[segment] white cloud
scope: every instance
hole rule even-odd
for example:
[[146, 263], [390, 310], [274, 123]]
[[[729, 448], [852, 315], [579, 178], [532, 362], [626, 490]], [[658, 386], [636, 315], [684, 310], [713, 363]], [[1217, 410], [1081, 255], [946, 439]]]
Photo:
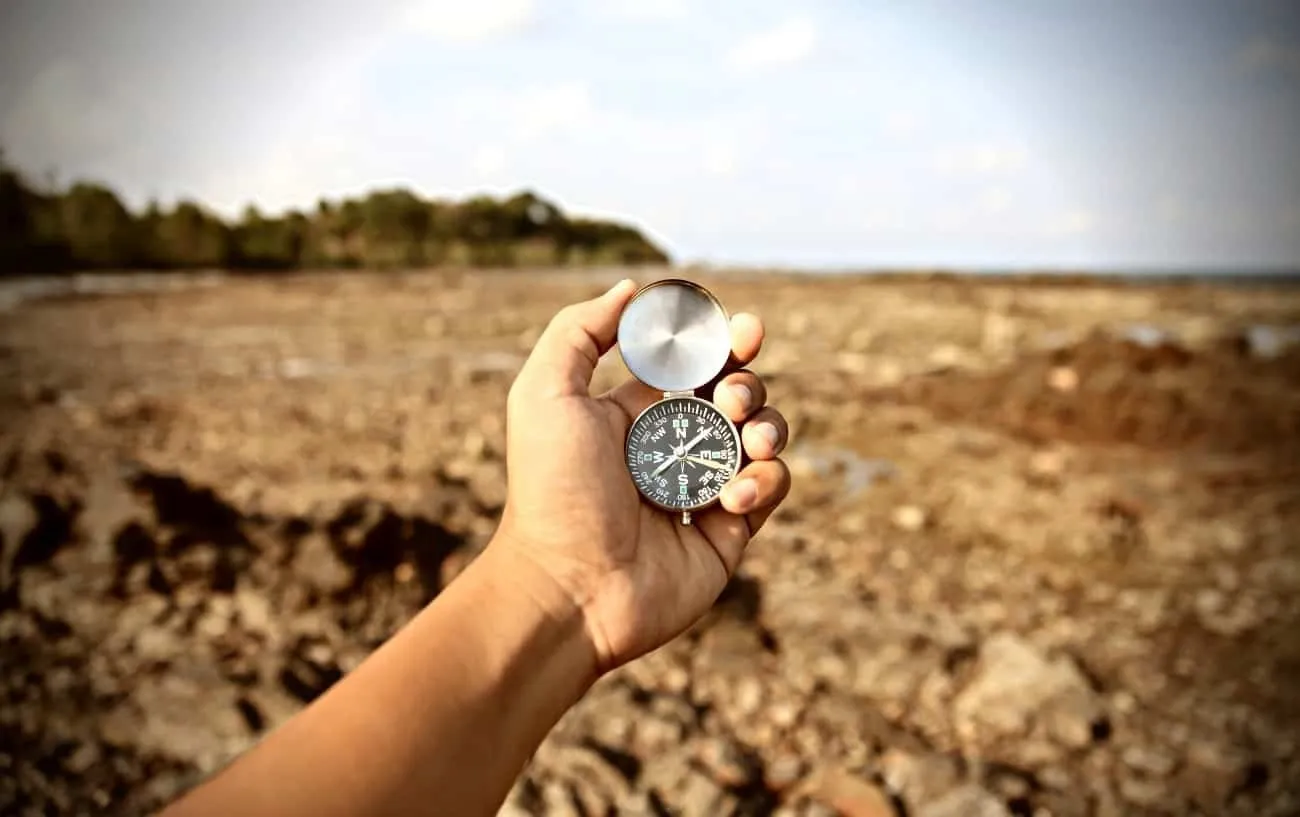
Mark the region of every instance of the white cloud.
[[497, 177], [506, 169], [508, 162], [506, 151], [498, 145], [483, 145], [476, 149], [471, 159], [471, 169], [480, 176], [490, 178]]
[[405, 26], [440, 40], [465, 43], [479, 43], [514, 33], [528, 26], [535, 19], [536, 9], [534, 0], [413, 0], [406, 9], [401, 21]]
[[919, 118], [914, 112], [907, 110], [897, 110], [887, 114], [884, 119], [884, 125], [886, 132], [894, 136], [902, 137], [911, 135], [916, 129], [919, 123]]
[[472, 128], [490, 123], [495, 127], [504, 128], [513, 141], [521, 143], [535, 142], [550, 136], [598, 126], [606, 114], [598, 109], [586, 84], [581, 82], [564, 82], [509, 90], [486, 88], [471, 88], [460, 94], [450, 105], [451, 116], [462, 128]]
[[595, 4], [598, 9], [611, 12], [620, 16], [633, 19], [672, 20], [680, 20], [689, 16], [694, 5], [693, 0], [598, 0]]
[[1168, 224], [1176, 223], [1184, 220], [1187, 215], [1187, 206], [1185, 201], [1179, 196], [1169, 193], [1165, 193], [1158, 197], [1155, 204], [1155, 212], [1162, 221]]
[[999, 186], [994, 186], [986, 189], [981, 195], [979, 201], [979, 206], [982, 211], [988, 214], [997, 215], [1005, 213], [1009, 208], [1011, 201], [1011, 195], [1005, 187]]
[[1052, 218], [1047, 222], [1046, 231], [1052, 235], [1080, 235], [1090, 232], [1096, 227], [1097, 219], [1094, 213], [1084, 208], [1076, 207], [1067, 210]]
[[515, 102], [511, 111], [520, 135], [523, 139], [535, 139], [552, 132], [582, 127], [590, 124], [598, 115], [586, 84], [573, 82], [534, 89], [524, 93]]
[[805, 18], [792, 18], [770, 29], [752, 35], [736, 45], [728, 54], [728, 62], [735, 71], [748, 72], [779, 66], [796, 64], [811, 56], [817, 43], [817, 29], [811, 21]]
[[119, 89], [109, 87], [75, 62], [62, 60], [50, 64], [40, 71], [0, 119], [0, 134], [9, 160], [19, 165], [43, 171], [47, 169], [85, 171], [133, 142], [133, 122], [138, 125], [144, 118], [136, 99], [124, 96]]
[[1027, 152], [1022, 147], [988, 144], [943, 148], [934, 153], [931, 164], [933, 169], [941, 175], [957, 176], [977, 175], [1010, 174], [1019, 171], [1027, 164], [1028, 158]]
[[716, 144], [708, 147], [705, 151], [703, 159], [703, 168], [706, 173], [716, 176], [725, 177], [733, 175], [737, 168], [737, 161], [734, 148], [728, 144]]

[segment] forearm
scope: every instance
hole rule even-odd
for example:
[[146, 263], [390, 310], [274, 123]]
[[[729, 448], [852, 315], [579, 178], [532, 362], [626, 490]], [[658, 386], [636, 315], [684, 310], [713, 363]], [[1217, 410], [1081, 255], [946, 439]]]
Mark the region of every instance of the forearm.
[[556, 588], [533, 574], [534, 566], [493, 545], [399, 633], [345, 679], [224, 772], [177, 805], [173, 815], [218, 813], [251, 815], [494, 814], [521, 767], [553, 725], [596, 679], [596, 659], [578, 614]]

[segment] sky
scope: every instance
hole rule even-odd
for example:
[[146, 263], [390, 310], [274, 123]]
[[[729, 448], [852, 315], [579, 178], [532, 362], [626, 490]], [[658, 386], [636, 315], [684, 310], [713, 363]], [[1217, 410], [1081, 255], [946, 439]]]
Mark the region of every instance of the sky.
[[106, 182], [133, 207], [191, 197], [228, 216], [253, 203], [270, 212], [397, 185], [440, 198], [532, 190], [574, 213], [620, 218], [644, 229], [680, 262], [834, 268], [877, 266], [1129, 268], [1300, 266], [1300, 4], [1286, 0], [908, 0], [469, 0], [192, 0], [9, 0], [0, 10], [0, 145], [6, 160], [37, 180]]

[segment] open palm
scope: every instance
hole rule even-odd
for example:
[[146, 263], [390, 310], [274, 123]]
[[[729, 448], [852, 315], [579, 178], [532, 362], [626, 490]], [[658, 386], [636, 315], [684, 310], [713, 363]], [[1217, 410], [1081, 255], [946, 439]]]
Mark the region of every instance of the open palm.
[[732, 318], [732, 357], [736, 365], [717, 385], [713, 401], [741, 427], [743, 448], [750, 461], [723, 490], [720, 505], [696, 515], [692, 525], [681, 524], [680, 516], [643, 503], [624, 465], [624, 443], [634, 417], [663, 395], [632, 379], [600, 397], [588, 393], [597, 360], [613, 346], [620, 312], [636, 290], [627, 280], [599, 298], [566, 307], [549, 323], [511, 389], [508, 407], [508, 497], [501, 530], [502, 541], [537, 564], [579, 606], [604, 671], [654, 649], [686, 629], [713, 604], [738, 565], [750, 539], [789, 490], [789, 472], [777, 456], [787, 440], [787, 424], [778, 411], [764, 406], [766, 395], [761, 379], [743, 368], [756, 357], [763, 339], [763, 324], [751, 315]]

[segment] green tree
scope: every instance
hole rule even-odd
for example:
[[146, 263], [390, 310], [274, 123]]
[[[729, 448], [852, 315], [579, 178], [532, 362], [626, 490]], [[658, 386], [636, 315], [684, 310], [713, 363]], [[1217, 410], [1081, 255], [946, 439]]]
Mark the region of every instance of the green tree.
[[290, 269], [300, 266], [304, 246], [307, 239], [307, 221], [303, 215], [292, 211], [280, 218], [264, 218], [254, 206], [250, 205], [245, 211], [233, 234], [235, 266], [253, 269]]
[[163, 266], [175, 268], [219, 268], [227, 266], [232, 257], [232, 239], [230, 229], [218, 219], [193, 202], [182, 201], [170, 212], [163, 214], [158, 223], [156, 235], [159, 260]]
[[124, 268], [131, 266], [138, 259], [137, 234], [132, 216], [113, 192], [105, 187], [79, 182], [58, 199], [59, 229], [75, 266], [83, 269]]
[[8, 273], [120, 267], [287, 269], [305, 267], [412, 267], [442, 264], [489, 266], [613, 263], [630, 264], [667, 262], [667, 255], [632, 226], [587, 218], [569, 219], [558, 206], [528, 189], [501, 200], [482, 194], [460, 202], [425, 200], [405, 187], [377, 190], [360, 199], [319, 200], [309, 213], [291, 212], [270, 218], [251, 206], [230, 226], [194, 202], [184, 201], [167, 212], [153, 202], [135, 217], [108, 187], [83, 181], [60, 193], [51, 181], [44, 190], [30, 187], [18, 172], [7, 167], [0, 153], [0, 261]]

